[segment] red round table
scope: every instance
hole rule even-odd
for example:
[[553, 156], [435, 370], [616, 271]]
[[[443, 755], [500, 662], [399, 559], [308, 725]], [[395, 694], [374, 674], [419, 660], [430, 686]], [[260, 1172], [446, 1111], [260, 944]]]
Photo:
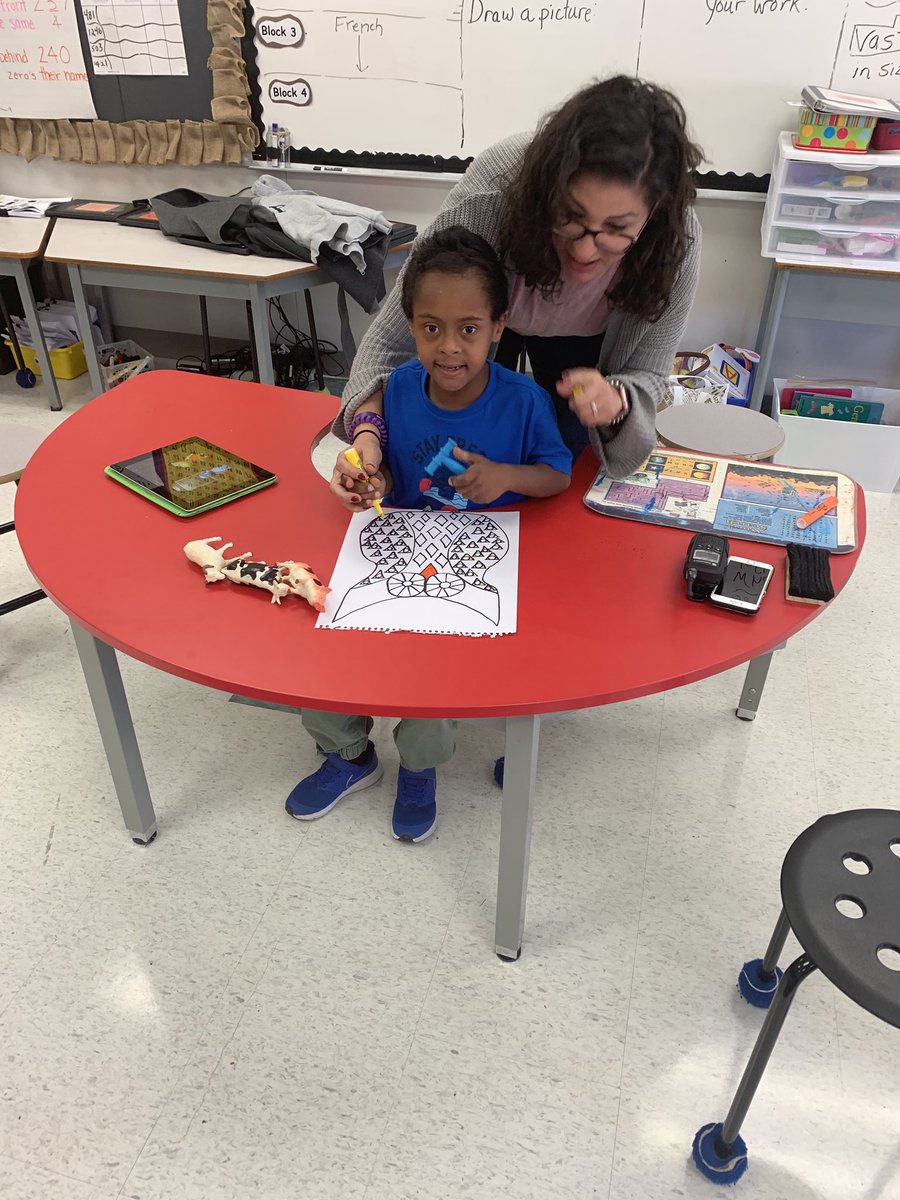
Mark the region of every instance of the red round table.
[[[686, 601], [681, 571], [689, 533], [596, 516], [581, 503], [595, 466], [587, 454], [577, 463], [569, 491], [553, 499], [525, 504], [521, 509], [517, 634], [484, 638], [315, 630], [316, 613], [300, 599], [273, 606], [268, 592], [224, 583], [209, 587], [181, 550], [187, 540], [217, 535], [267, 561], [291, 558], [309, 562], [327, 582], [349, 521], [310, 462], [310, 447], [338, 408], [334, 397], [172, 372], [151, 372], [98, 397], [55, 429], [32, 457], [19, 486], [14, 520], [25, 557], [46, 593], [70, 618], [127, 829], [138, 842], [155, 837], [155, 818], [114, 650], [207, 686], [273, 702], [339, 711], [413, 717], [506, 718], [507, 730], [496, 939], [498, 953], [515, 959], [521, 947], [540, 714], [595, 706], [674, 688], [752, 660], [737, 714], [753, 718], [773, 651], [820, 612], [819, 607], [784, 601], [784, 549], [754, 543], [751, 555], [775, 564], [775, 574], [760, 613], [751, 618]], [[192, 435], [201, 435], [277, 473], [279, 484], [205, 515], [181, 520], [104, 476], [106, 465]], [[347, 694], [340, 682], [355, 675], [363, 654], [377, 685], [370, 695]], [[855, 565], [858, 551], [831, 559], [835, 590], [844, 586]], [[866, 526], [861, 492], [858, 517], [860, 547]]]

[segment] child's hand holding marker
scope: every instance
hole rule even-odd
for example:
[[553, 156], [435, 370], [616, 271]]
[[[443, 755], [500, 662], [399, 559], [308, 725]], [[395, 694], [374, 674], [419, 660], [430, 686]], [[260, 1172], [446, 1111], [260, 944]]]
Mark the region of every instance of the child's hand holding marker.
[[457, 446], [453, 451], [453, 455], [461, 464], [465, 464], [464, 470], [454, 476], [453, 484], [460, 495], [475, 504], [492, 504], [505, 492], [512, 489], [513, 485], [509, 478], [509, 468], [504, 464], [494, 462], [482, 455], [464, 450]]

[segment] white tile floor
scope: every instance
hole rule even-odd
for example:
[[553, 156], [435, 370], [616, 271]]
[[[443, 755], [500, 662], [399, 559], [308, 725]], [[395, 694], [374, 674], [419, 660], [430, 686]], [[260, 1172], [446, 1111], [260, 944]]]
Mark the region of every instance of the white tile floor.
[[[294, 1200], [583, 1200], [702, 1200], [715, 1192], [687, 1161], [692, 1134], [703, 1121], [722, 1117], [761, 1020], [734, 990], [739, 963], [763, 950], [777, 912], [778, 866], [792, 838], [820, 814], [844, 807], [897, 804], [900, 713], [900, 497], [871, 496], [869, 544], [852, 582], [835, 606], [776, 658], [757, 722], [735, 720], [740, 670], [667, 695], [547, 722], [543, 736], [525, 951], [519, 964], [501, 964], [491, 952], [500, 797], [488, 780], [500, 735], [475, 725], [463, 729], [460, 754], [441, 774], [439, 835], [417, 848], [396, 845], [387, 831], [393, 774], [311, 826], [287, 819], [282, 798], [316, 760], [293, 715], [249, 707], [126, 660], [122, 668], [162, 829], [156, 845], [139, 850], [125, 836], [65, 618], [47, 601], [1, 619], [0, 637], [0, 1194], [7, 1200], [245, 1200]], [[737, 1193], [747, 1200], [873, 1200], [900, 1196], [900, 1033], [861, 1012], [819, 976], [803, 988], [745, 1128], [752, 1164]], [[64, 414], [49, 414], [39, 393], [23, 393], [0, 378], [0, 418], [52, 429], [78, 406], [81, 384], [66, 386]], [[0, 591], [12, 596], [31, 584], [13, 537], [0, 539]], [[12, 511], [13, 486], [0, 488], [0, 520]], [[382, 727], [379, 748], [394, 758]]]

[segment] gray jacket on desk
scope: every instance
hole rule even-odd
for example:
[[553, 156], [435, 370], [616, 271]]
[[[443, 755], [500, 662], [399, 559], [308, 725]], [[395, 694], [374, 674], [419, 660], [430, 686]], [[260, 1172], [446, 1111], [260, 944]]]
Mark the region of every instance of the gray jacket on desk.
[[[632, 411], [620, 427], [591, 430], [591, 444], [610, 476], [624, 478], [639, 467], [655, 443], [655, 414], [692, 306], [699, 273], [701, 230], [693, 211], [688, 216], [688, 232], [692, 240], [666, 309], [656, 323], [613, 309], [597, 366], [603, 374], [619, 377], [627, 388]], [[478, 156], [452, 191], [432, 224], [422, 232], [421, 237], [459, 223], [497, 247], [505, 180], [515, 172], [531, 135], [519, 134], [497, 143]], [[415, 346], [400, 304], [399, 279], [361, 341], [344, 394], [344, 406], [333, 424], [333, 432], [346, 441], [346, 428], [358, 406], [376, 390], [383, 388], [392, 370], [415, 356]]]

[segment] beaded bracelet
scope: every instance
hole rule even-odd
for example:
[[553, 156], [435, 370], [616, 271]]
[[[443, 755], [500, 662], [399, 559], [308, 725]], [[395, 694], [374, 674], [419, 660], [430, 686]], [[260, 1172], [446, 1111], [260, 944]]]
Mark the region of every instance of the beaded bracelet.
[[354, 441], [355, 431], [362, 425], [372, 426], [377, 433], [382, 450], [387, 449], [388, 434], [386, 422], [379, 414], [367, 411], [357, 413], [352, 419], [347, 431], [350, 441]]

